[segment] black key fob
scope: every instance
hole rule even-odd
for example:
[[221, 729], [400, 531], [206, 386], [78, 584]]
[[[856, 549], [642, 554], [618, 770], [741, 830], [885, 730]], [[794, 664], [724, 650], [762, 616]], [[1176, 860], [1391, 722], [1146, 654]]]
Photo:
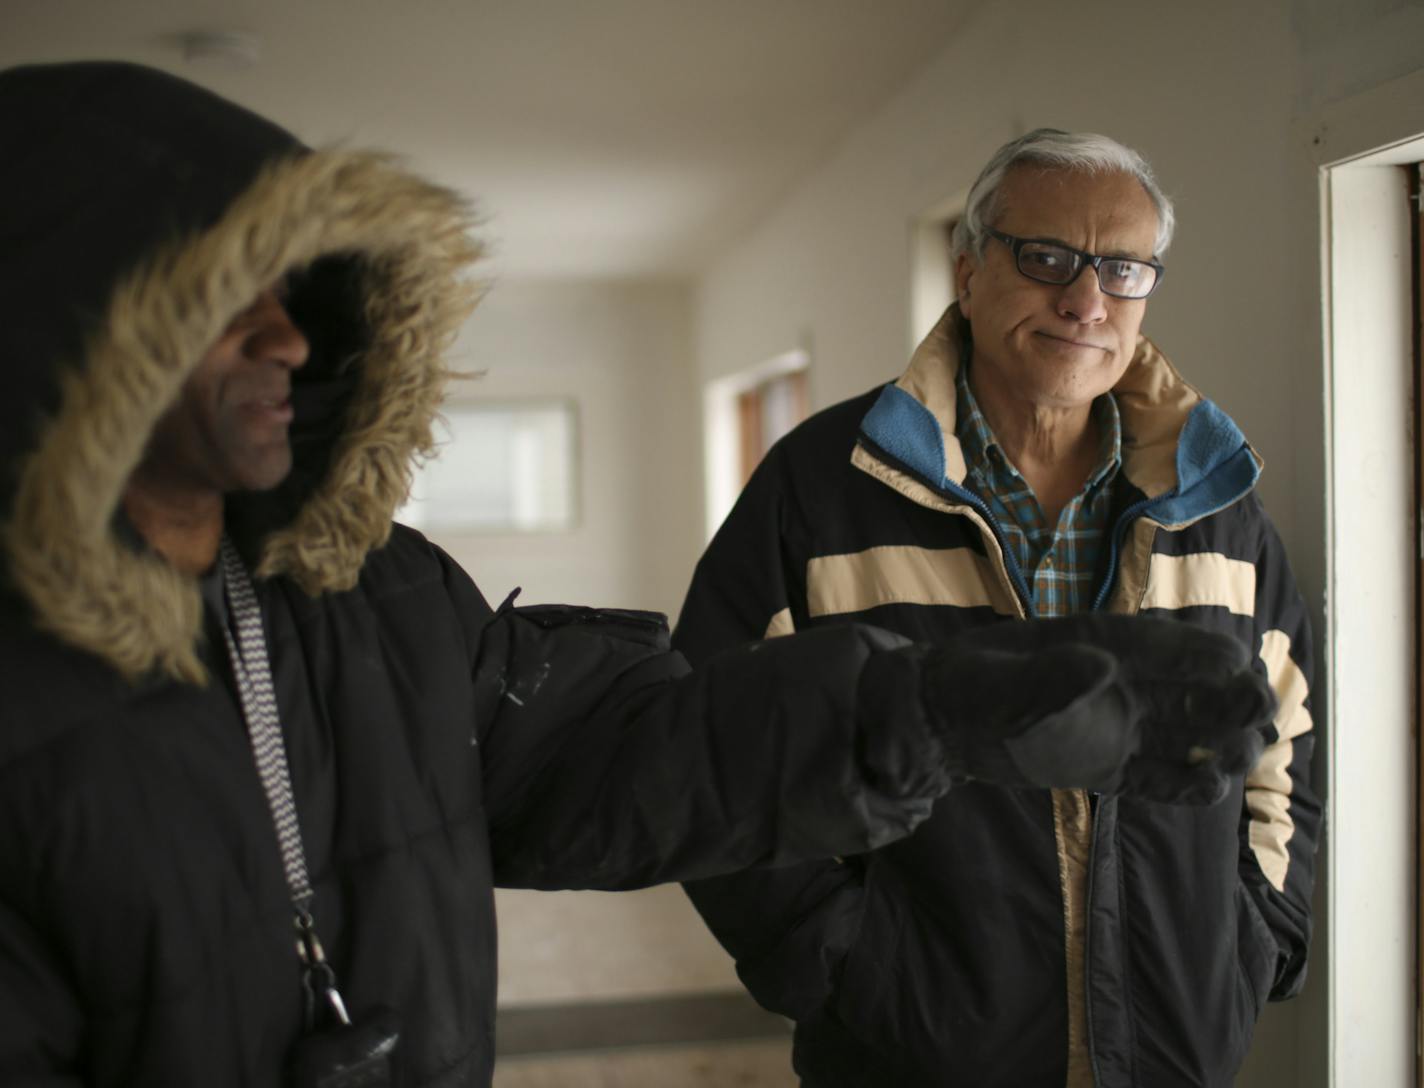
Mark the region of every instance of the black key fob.
[[293, 1088], [393, 1088], [396, 1084], [394, 1077], [394, 1057], [399, 1038], [399, 1019], [392, 1010], [381, 1008], [349, 1025], [339, 1025], [304, 1036], [294, 1048], [289, 1065], [289, 1085]]

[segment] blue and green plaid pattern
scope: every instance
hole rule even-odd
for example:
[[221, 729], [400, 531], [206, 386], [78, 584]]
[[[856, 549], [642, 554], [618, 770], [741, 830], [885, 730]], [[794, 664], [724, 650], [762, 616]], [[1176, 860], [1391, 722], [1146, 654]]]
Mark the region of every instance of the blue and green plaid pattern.
[[966, 365], [960, 367], [957, 377], [957, 436], [961, 442], [969, 474], [968, 484], [986, 503], [999, 525], [1031, 591], [1030, 610], [1037, 616], [1062, 616], [1087, 609], [1091, 603], [1093, 581], [1110, 514], [1112, 482], [1121, 464], [1121, 423], [1115, 400], [1110, 393], [1095, 399], [1092, 409], [1101, 437], [1099, 462], [1081, 492], [1064, 507], [1055, 526], [1050, 526], [1031, 487], [1005, 456], [969, 387]]

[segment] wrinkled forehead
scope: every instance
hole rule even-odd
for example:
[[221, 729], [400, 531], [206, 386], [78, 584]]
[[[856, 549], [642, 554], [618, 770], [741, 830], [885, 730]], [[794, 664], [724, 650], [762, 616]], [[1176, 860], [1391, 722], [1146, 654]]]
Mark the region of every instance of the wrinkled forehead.
[[1009, 170], [995, 196], [989, 219], [996, 228], [1019, 236], [1051, 238], [1097, 252], [1120, 252], [1143, 257], [1152, 256], [1159, 224], [1158, 212], [1150, 195], [1137, 178], [1125, 172], [1064, 168], [1022, 162]]

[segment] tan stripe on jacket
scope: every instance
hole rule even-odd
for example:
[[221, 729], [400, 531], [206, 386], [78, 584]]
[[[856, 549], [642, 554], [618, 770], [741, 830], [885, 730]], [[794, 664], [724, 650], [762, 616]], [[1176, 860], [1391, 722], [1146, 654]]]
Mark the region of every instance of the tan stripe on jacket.
[[1218, 606], [1240, 615], [1253, 616], [1255, 607], [1256, 572], [1252, 563], [1227, 557], [1218, 553], [1198, 553], [1176, 556], [1157, 553], [1151, 556], [1145, 592], [1141, 605], [1143, 609], [1179, 609], [1196, 606]]
[[795, 632], [795, 626], [790, 607], [782, 609], [772, 616], [763, 635], [763, 639], [769, 639], [791, 634]]
[[813, 558], [808, 562], [806, 577], [809, 615], [821, 616], [860, 612], [879, 605], [899, 603], [967, 607], [990, 607], [1002, 614], [1014, 615], [1019, 611], [997, 591], [998, 581], [985, 557], [968, 547], [930, 549], [911, 546], [883, 546], [859, 552]]
[[1288, 843], [1296, 829], [1290, 811], [1291, 779], [1288, 768], [1293, 755], [1292, 739], [1312, 729], [1312, 718], [1304, 703], [1308, 690], [1306, 678], [1290, 656], [1291, 639], [1281, 630], [1270, 630], [1263, 637], [1260, 655], [1280, 705], [1274, 723], [1280, 737], [1265, 753], [1246, 779], [1246, 804], [1251, 816], [1248, 838], [1259, 865], [1270, 883], [1279, 891], [1283, 891], [1289, 864]]

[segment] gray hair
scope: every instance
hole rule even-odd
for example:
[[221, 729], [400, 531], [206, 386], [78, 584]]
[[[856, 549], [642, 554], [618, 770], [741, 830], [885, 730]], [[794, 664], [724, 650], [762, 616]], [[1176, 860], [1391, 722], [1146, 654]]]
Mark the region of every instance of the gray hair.
[[1052, 168], [1100, 173], [1125, 173], [1139, 181], [1156, 208], [1158, 223], [1153, 255], [1160, 258], [1171, 242], [1175, 221], [1172, 203], [1159, 186], [1149, 165], [1140, 154], [1108, 137], [1093, 133], [1071, 133], [1049, 128], [1039, 128], [1002, 146], [987, 163], [970, 189], [964, 214], [954, 230], [951, 242], [952, 258], [956, 260], [963, 252], [982, 258], [988, 236], [986, 230], [999, 210], [997, 203], [1003, 181], [1011, 167], [1027, 163]]

